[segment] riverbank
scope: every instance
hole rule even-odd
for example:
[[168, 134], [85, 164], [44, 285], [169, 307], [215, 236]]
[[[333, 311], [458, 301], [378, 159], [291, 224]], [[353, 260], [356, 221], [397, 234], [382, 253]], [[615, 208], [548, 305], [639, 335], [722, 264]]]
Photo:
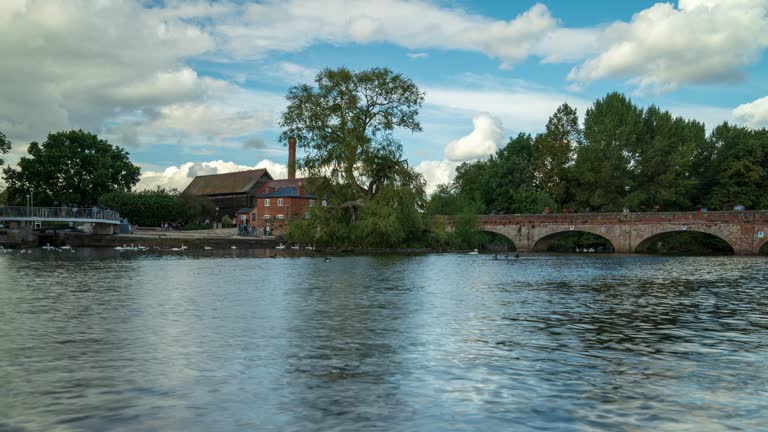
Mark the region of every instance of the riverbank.
[[168, 231], [140, 229], [132, 234], [104, 235], [96, 235], [73, 232], [60, 232], [40, 242], [49, 242], [55, 246], [68, 245], [75, 247], [116, 247], [126, 245], [139, 245], [151, 248], [160, 248], [164, 249], [185, 246], [191, 248], [201, 249], [208, 247], [219, 249], [230, 248], [234, 246], [240, 249], [256, 249], [273, 248], [279, 244], [279, 239], [272, 237], [262, 238], [237, 236], [234, 229], [226, 229], [191, 231]]

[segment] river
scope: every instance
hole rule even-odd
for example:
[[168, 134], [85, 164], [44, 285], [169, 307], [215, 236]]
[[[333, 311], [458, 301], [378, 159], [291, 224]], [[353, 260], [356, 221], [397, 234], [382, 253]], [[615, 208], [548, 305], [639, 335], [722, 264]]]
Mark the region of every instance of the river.
[[341, 430], [356, 431], [537, 430], [580, 431], [693, 430], [697, 431], [768, 430], [768, 261], [765, 257], [535, 256], [497, 260], [487, 255], [362, 256], [255, 259], [249, 251], [180, 252], [175, 254], [137, 253], [82, 249], [71, 253], [37, 250], [30, 254], [0, 253], [0, 431], [126, 431]]

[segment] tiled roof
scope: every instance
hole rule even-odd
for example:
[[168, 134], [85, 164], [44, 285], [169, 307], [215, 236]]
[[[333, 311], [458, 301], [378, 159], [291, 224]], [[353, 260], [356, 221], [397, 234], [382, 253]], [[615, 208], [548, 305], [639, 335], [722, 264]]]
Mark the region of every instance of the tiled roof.
[[314, 198], [314, 195], [301, 195], [298, 190], [294, 187], [285, 187], [268, 193], [257, 195], [256, 194], [256, 198], [271, 198], [275, 197], [286, 198]]
[[259, 169], [222, 174], [196, 176], [183, 192], [198, 195], [216, 195], [234, 193], [248, 193], [260, 179], [266, 175], [267, 179], [271, 180], [271, 176], [266, 169]]
[[266, 183], [266, 187], [274, 189], [278, 189], [286, 187], [291, 187], [298, 188], [299, 186], [303, 186], [304, 182], [304, 178], [297, 178], [293, 179], [287, 179], [271, 180]]

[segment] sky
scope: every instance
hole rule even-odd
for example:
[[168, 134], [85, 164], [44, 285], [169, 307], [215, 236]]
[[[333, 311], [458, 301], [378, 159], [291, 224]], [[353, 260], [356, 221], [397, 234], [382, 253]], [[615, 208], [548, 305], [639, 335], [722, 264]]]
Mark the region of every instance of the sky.
[[612, 91], [621, 91], [641, 106], [656, 105], [684, 117], [704, 121], [709, 129], [725, 121], [755, 128], [768, 127], [768, 64], [764, 57], [768, 42], [768, 0], [681, 0], [674, 2], [596, 0], [502, 1], [438, 0], [261, 0], [1, 0], [0, 15], [0, 129], [14, 144], [5, 161], [15, 165], [30, 141], [43, 141], [49, 132], [73, 129], [88, 130], [129, 151], [132, 161], [143, 169], [138, 188], [185, 187], [195, 175], [221, 173], [265, 166], [275, 178], [286, 178], [287, 147], [278, 140], [278, 120], [285, 107], [285, 94], [292, 85], [311, 83], [318, 70], [343, 66], [356, 70], [383, 66], [411, 78], [427, 96], [419, 116], [424, 132], [398, 134], [410, 164], [423, 174], [431, 187], [451, 181], [459, 163], [486, 158], [519, 132], [539, 133], [558, 105], [566, 102], [577, 108], [581, 117], [593, 101]]

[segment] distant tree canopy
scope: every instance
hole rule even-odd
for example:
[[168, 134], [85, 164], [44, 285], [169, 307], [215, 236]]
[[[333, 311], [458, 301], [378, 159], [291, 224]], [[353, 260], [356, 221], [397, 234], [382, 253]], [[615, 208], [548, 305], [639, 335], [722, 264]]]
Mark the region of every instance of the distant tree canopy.
[[13, 204], [22, 204], [27, 194], [33, 190], [36, 204], [43, 205], [52, 205], [56, 203], [88, 206], [96, 204], [101, 196], [114, 191], [128, 191], [139, 181], [140, 168], [132, 164], [126, 151], [109, 143], [93, 134], [78, 130], [64, 132], [50, 133], [44, 143], [32, 142], [27, 149], [28, 156], [22, 157], [17, 168], [6, 167], [3, 171], [7, 185], [8, 201]]
[[635, 211], [691, 211], [699, 206], [717, 210], [730, 209], [739, 204], [751, 209], [768, 209], [768, 129], [755, 130], [723, 123], [707, 135], [704, 123], [675, 116], [654, 106], [643, 109], [620, 93], [610, 93], [597, 101], [585, 112], [583, 126], [579, 125], [577, 111], [567, 104], [562, 104], [550, 118], [544, 132], [534, 137], [523, 133], [510, 139], [507, 145], [486, 160], [465, 163], [460, 166], [452, 184], [440, 186], [431, 197], [428, 208], [431, 214], [460, 214], [463, 207], [472, 208], [481, 213], [540, 213], [546, 208], [556, 211], [563, 209], [582, 211], [620, 211], [626, 206]]
[[[10, 151], [11, 147], [11, 143], [2, 132], [1, 130], [0, 132], [0, 154], [6, 154]], [[4, 165], [4, 160], [0, 157], [0, 166]]]
[[167, 190], [159, 188], [155, 190], [147, 190], [135, 192], [129, 191], [114, 191], [100, 197], [99, 204], [103, 206], [119, 212], [121, 216], [138, 225], [156, 227], [163, 223], [199, 224], [215, 219], [215, 206], [206, 198], [188, 194], [183, 194], [176, 190]]

